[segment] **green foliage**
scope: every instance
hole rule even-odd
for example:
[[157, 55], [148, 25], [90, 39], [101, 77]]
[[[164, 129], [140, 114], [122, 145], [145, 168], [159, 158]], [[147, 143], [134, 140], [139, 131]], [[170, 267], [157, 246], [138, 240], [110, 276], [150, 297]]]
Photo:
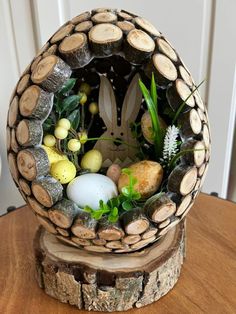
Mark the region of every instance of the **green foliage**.
[[69, 78], [58, 92], [58, 95], [64, 96], [68, 94], [73, 88], [76, 82], [76, 78], [70, 78], [70, 80]]
[[67, 118], [71, 123], [71, 128], [75, 130], [77, 130], [79, 126], [80, 122], [80, 110], [78, 109], [76, 109], [70, 113], [67, 117]]

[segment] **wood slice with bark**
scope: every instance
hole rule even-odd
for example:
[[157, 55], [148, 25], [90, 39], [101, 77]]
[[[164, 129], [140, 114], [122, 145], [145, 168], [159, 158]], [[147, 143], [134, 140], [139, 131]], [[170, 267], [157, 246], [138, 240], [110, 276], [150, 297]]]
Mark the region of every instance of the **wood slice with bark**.
[[105, 246], [106, 247], [110, 249], [127, 249], [128, 247], [128, 245], [123, 243], [119, 240], [116, 240], [112, 241], [108, 241]]
[[154, 73], [156, 84], [161, 87], [166, 88], [169, 84], [177, 79], [177, 70], [175, 66], [171, 60], [166, 56], [162, 54], [158, 53], [157, 53], [152, 56], [152, 58], [149, 62], [145, 67], [145, 72], [148, 77], [151, 78], [152, 74], [153, 73]]
[[43, 226], [44, 229], [53, 234], [57, 234], [57, 231], [55, 227], [50, 221], [48, 218], [44, 217], [41, 216], [36, 214], [37, 219], [39, 223]]
[[50, 41], [52, 45], [53, 44], [57, 42], [60, 41], [71, 34], [74, 28], [74, 25], [70, 23], [66, 25], [61, 27], [53, 36]]
[[85, 12], [75, 17], [71, 20], [71, 23], [76, 24], [89, 20], [90, 20], [91, 16], [91, 13], [88, 11]]
[[145, 240], [143, 239], [148, 239], [156, 235], [158, 230], [157, 227], [153, 226], [150, 226], [141, 236], [142, 239]]
[[43, 53], [42, 57], [46, 57], [51, 55], [55, 55], [57, 51], [58, 47], [57, 44], [53, 44], [50, 48], [49, 46], [49, 49]]
[[204, 124], [203, 127], [202, 136], [203, 134], [203, 140], [205, 145], [207, 149], [209, 149], [210, 143], [210, 135], [209, 128], [207, 124]]
[[51, 207], [56, 203], [62, 199], [63, 195], [63, 186], [54, 178], [50, 176], [45, 176], [47, 177], [41, 177], [37, 179], [32, 182], [32, 192], [37, 201], [41, 204], [46, 207]]
[[20, 178], [18, 182], [19, 184], [19, 188], [23, 191], [26, 196], [32, 195], [31, 194], [31, 190], [30, 185], [25, 179], [21, 178]]
[[81, 33], [76, 33], [64, 39], [59, 46], [59, 51], [63, 58], [69, 64], [72, 69], [75, 69], [83, 67], [87, 64], [88, 64], [91, 59], [91, 54], [88, 46], [88, 42], [87, 37], [85, 34]]
[[149, 220], [148, 219], [141, 208], [136, 208], [135, 209], [125, 212], [121, 217], [121, 218], [126, 234], [131, 235], [136, 235], [141, 234], [147, 230], [149, 228], [150, 224]]
[[195, 100], [198, 107], [204, 112], [206, 108], [205, 107], [205, 106], [201, 98], [200, 94], [198, 90], [195, 90], [194, 95]]
[[101, 57], [109, 56], [119, 51], [121, 48], [122, 43], [123, 39], [123, 34], [120, 28], [110, 23], [102, 23], [94, 26], [89, 32], [89, 37], [90, 45], [95, 55]]
[[15, 129], [11, 129], [11, 141], [10, 139], [11, 143], [11, 148], [15, 153], [19, 153], [18, 152], [20, 148], [19, 145], [16, 139], [16, 133]]
[[70, 234], [68, 230], [58, 227], [56, 227], [57, 232], [64, 237], [69, 237]]
[[43, 133], [42, 122], [39, 120], [34, 120], [24, 119], [19, 122], [19, 123], [16, 129], [16, 138], [18, 142], [20, 145], [25, 147], [34, 146], [41, 144], [42, 140]]
[[198, 171], [198, 175], [200, 178], [203, 174], [205, 170], [206, 164], [205, 163], [200, 166], [202, 167], [199, 167]]
[[155, 195], [149, 199], [144, 207], [144, 209], [145, 213], [149, 216], [152, 221], [156, 223], [159, 223], [165, 220], [170, 217], [175, 213], [176, 209], [176, 204], [164, 193], [161, 194], [156, 196], [157, 195]]
[[107, 219], [101, 219], [99, 222], [98, 232], [97, 233], [99, 238], [102, 239], [109, 241], [121, 240], [120, 239], [124, 237], [124, 232], [122, 228], [119, 223], [120, 222], [114, 223], [109, 222]]
[[57, 56], [53, 55], [50, 55], [50, 56], [43, 58], [38, 64], [32, 73], [31, 78], [34, 83], [40, 85], [44, 89], [45, 89], [49, 92], [55, 92], [59, 90], [63, 85], [70, 77], [72, 72], [70, 67], [63, 60]]
[[171, 192], [178, 193], [184, 196], [188, 194], [193, 190], [197, 180], [197, 168], [194, 166], [188, 166], [181, 164], [174, 168], [174, 169], [171, 173], [168, 179], [168, 190]]
[[75, 31], [77, 32], [88, 33], [93, 26], [93, 23], [90, 21], [84, 21], [82, 22], [77, 25], [76, 24]]
[[15, 96], [12, 100], [9, 107], [8, 116], [8, 124], [10, 127], [14, 127], [19, 119], [19, 107], [18, 102], [19, 104], [19, 100], [18, 96]]
[[6, 130], [6, 140], [7, 150], [8, 152], [11, 148], [11, 130], [7, 125]]
[[42, 58], [41, 54], [40, 56], [36, 57], [31, 64], [31, 72], [33, 72], [36, 67], [41, 60]]
[[48, 158], [47, 154], [43, 148], [39, 147], [34, 147], [36, 148], [31, 148], [22, 150], [18, 153], [17, 158], [17, 165], [20, 172], [23, 177], [29, 181], [32, 181], [38, 177], [41, 176], [47, 175], [50, 169], [49, 161]]
[[156, 44], [159, 51], [161, 53], [165, 55], [173, 61], [176, 62], [178, 61], [178, 56], [174, 49], [173, 48], [165, 39], [161, 38], [157, 38], [156, 40]]
[[104, 245], [108, 242], [106, 240], [97, 238], [98, 239], [94, 239], [93, 238], [92, 243], [99, 246], [106, 246]]
[[77, 244], [81, 246], [87, 246], [92, 245], [92, 244], [91, 240], [83, 239], [76, 237], [72, 237], [71, 240]]
[[133, 64], [142, 64], [153, 52], [155, 48], [155, 43], [154, 41], [148, 34], [141, 30], [136, 29], [132, 29], [127, 35], [123, 51], [124, 51], [125, 56], [126, 60], [132, 63]]
[[119, 11], [118, 13], [117, 11], [117, 17], [119, 21], [131, 21], [133, 18], [133, 16], [123, 11]]
[[19, 102], [19, 110], [21, 115], [25, 117], [40, 119], [41, 120], [45, 120], [48, 116], [52, 108], [53, 104], [53, 93], [49, 93], [40, 88], [40, 87], [36, 85], [32, 85], [26, 89], [22, 95]]
[[48, 42], [46, 42], [38, 51], [35, 56], [35, 58], [36, 58], [41, 55], [50, 47], [50, 43]]
[[18, 182], [20, 175], [20, 174], [18, 170], [16, 159], [16, 154], [12, 152], [11, 151], [8, 155], [8, 163], [10, 172], [14, 180], [17, 184], [18, 186]]
[[189, 87], [193, 87], [194, 84], [193, 79], [191, 75], [187, 69], [182, 65], [179, 66], [179, 71], [180, 75], [183, 80]]
[[[191, 109], [190, 111], [181, 114], [178, 120], [179, 124], [181, 125], [180, 132], [181, 137], [185, 140], [187, 138], [193, 137], [199, 134], [201, 134], [200, 133], [202, 129], [202, 123], [197, 111], [195, 109]], [[204, 143], [207, 148], [205, 141]]]
[[49, 295], [61, 301], [89, 311], [102, 311], [104, 312], [125, 311], [132, 308], [139, 308], [156, 301], [171, 290], [179, 278], [182, 264], [184, 259], [185, 244], [184, 239], [184, 224], [181, 223], [169, 231], [163, 240], [156, 243], [147, 248], [142, 249], [139, 253], [119, 254], [106, 254], [106, 252], [110, 252], [108, 248], [100, 247], [100, 253], [95, 253], [99, 247], [93, 246], [85, 246], [83, 250], [60, 243], [55, 236], [45, 231], [41, 227], [36, 236], [34, 242], [34, 246], [36, 262], [37, 279], [40, 287]]
[[48, 214], [51, 221], [56, 225], [61, 228], [66, 228], [64, 229], [71, 227], [71, 226], [78, 211], [78, 208], [75, 203], [69, 200], [65, 199], [64, 199], [53, 205], [53, 207], [49, 209]]
[[186, 196], [182, 198], [181, 203], [179, 204], [175, 213], [175, 216], [181, 216], [186, 210], [189, 206], [192, 201], [192, 194], [190, 194], [186, 195]]
[[141, 240], [141, 236], [139, 235], [129, 235], [125, 236], [122, 240], [122, 242], [129, 245], [134, 244], [140, 241]]
[[79, 238], [84, 239], [94, 239], [96, 238], [96, 234], [97, 222], [95, 219], [91, 218], [91, 215], [88, 213], [81, 210], [77, 213], [77, 214], [76, 218], [71, 228], [72, 233]]
[[177, 79], [173, 84], [168, 87], [166, 94], [167, 99], [170, 106], [174, 111], [178, 110], [178, 109], [185, 101], [185, 105], [182, 111], [183, 112], [192, 108], [196, 105], [195, 104], [194, 98], [190, 89], [184, 81], [180, 79]]
[[116, 14], [117, 10], [117, 9], [112, 8], [108, 7], [104, 7], [102, 8], [97, 8], [92, 10], [91, 14], [92, 16], [98, 13], [111, 12], [115, 14]]
[[97, 14], [93, 15], [91, 19], [94, 24], [107, 23], [111, 23], [115, 24], [117, 22], [117, 18], [116, 14], [115, 14], [111, 12], [102, 12], [98, 13], [95, 13]]
[[132, 251], [141, 249], [142, 248], [146, 246], [151, 243], [152, 243], [156, 240], [156, 236], [153, 236], [146, 239], [143, 239], [140, 241], [136, 243], [131, 245], [130, 247]]
[[165, 228], [166, 226], [170, 224], [171, 221], [170, 218], [167, 218], [166, 220], [158, 224], [158, 228], [161, 229]]
[[178, 224], [179, 224], [180, 220], [179, 218], [172, 218], [174, 219], [170, 222], [171, 223], [164, 228], [160, 230], [162, 231], [159, 231], [158, 235], [161, 236], [165, 235], [170, 230], [175, 226]]
[[184, 163], [185, 162], [190, 165], [195, 165], [198, 167], [200, 167], [203, 163], [205, 159], [205, 146], [203, 141], [193, 140], [195, 139], [191, 139], [189, 140], [184, 142], [181, 146], [181, 151], [184, 152], [186, 152], [182, 155], [181, 159]]
[[18, 95], [21, 95], [24, 91], [30, 84], [30, 74], [25, 74], [20, 80], [18, 83], [17, 87], [17, 91]]
[[122, 31], [125, 35], [129, 35], [128, 34], [131, 30], [135, 29], [135, 28], [134, 24], [128, 21], [119, 21], [116, 23], [116, 27], [117, 25]]
[[135, 17], [133, 20], [133, 21], [135, 24], [136, 28], [138, 28], [149, 34], [151, 37], [156, 38], [158, 36], [160, 36], [160, 32], [156, 29], [154, 25], [152, 24], [147, 20], [141, 17]]
[[34, 197], [30, 196], [31, 197], [27, 197], [27, 202], [33, 211], [34, 212], [39, 215], [43, 217], [49, 218], [48, 217], [48, 208], [45, 207], [38, 203], [36, 199]]

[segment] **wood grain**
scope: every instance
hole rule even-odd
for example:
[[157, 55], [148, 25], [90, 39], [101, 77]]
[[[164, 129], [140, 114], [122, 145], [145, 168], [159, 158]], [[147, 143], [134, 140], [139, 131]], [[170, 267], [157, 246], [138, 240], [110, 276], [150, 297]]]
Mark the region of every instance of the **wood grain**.
[[[175, 288], [166, 296], [159, 301], [141, 309], [133, 310], [125, 313], [147, 314], [162, 313], [167, 314], [225, 313], [236, 313], [236, 234], [235, 230], [236, 212], [236, 204], [207, 195], [201, 194], [197, 200], [187, 219], [187, 257], [183, 267], [181, 276]], [[35, 232], [38, 226], [35, 218], [28, 208], [24, 207], [0, 218], [0, 248], [1, 252], [0, 259], [0, 313], [22, 313], [26, 314], [37, 313], [51, 313], [55, 314], [70, 313], [88, 313], [59, 302], [48, 296], [38, 287], [35, 278], [32, 243]]]

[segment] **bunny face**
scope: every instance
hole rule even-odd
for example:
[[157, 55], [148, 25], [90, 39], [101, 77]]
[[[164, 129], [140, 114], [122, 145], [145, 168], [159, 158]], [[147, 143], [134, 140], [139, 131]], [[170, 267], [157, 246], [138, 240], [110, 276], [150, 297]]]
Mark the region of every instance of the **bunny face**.
[[[118, 126], [117, 113], [117, 106], [113, 88], [106, 76], [101, 76], [99, 95], [99, 113], [105, 124], [106, 130], [101, 136], [93, 148], [100, 150], [103, 156], [104, 161], [110, 160], [112, 162], [122, 162], [127, 158], [131, 161], [136, 160], [135, 156], [137, 152], [138, 143], [132, 136], [130, 126], [131, 123], [135, 121], [140, 110], [142, 99], [142, 95], [138, 83], [139, 76], [137, 73], [133, 78], [126, 93], [123, 104], [121, 114], [121, 120]], [[116, 140], [118, 141], [107, 140], [112, 139]]]

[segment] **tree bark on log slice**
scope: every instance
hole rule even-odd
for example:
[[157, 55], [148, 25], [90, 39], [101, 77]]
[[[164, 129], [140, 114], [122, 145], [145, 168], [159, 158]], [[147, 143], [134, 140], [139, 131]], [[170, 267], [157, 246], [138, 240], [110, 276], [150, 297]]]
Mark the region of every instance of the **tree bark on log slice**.
[[195, 167], [183, 165], [182, 164], [175, 167], [175, 168], [171, 173], [168, 179], [168, 189], [170, 192], [179, 193], [184, 196], [188, 194], [193, 190], [197, 180], [197, 168]]
[[123, 34], [120, 28], [115, 25], [108, 23], [101, 23], [103, 24], [98, 24], [96, 25], [90, 30], [89, 35], [89, 39], [91, 47], [95, 55], [98, 56], [102, 57], [109, 56], [119, 51], [121, 48], [123, 38]]
[[17, 91], [18, 95], [21, 95], [24, 91], [30, 84], [30, 76], [29, 74], [25, 74], [20, 80], [17, 86]]
[[121, 217], [125, 232], [129, 235], [136, 235], [141, 234], [146, 231], [149, 227], [150, 224], [142, 209], [135, 208], [135, 209], [125, 212]]
[[35, 198], [31, 196], [29, 197], [27, 197], [27, 201], [32, 210], [37, 214], [44, 217], [48, 218], [48, 208], [46, 208], [37, 202]]
[[119, 21], [131, 21], [133, 18], [133, 16], [123, 11], [119, 11], [118, 13], [117, 11], [117, 16]]
[[51, 233], [53, 234], [57, 234], [57, 231], [53, 224], [50, 221], [50, 220], [45, 217], [43, 217], [39, 215], [36, 214], [36, 218], [37, 216], [38, 221], [45, 229], [46, 230]]
[[20, 174], [18, 170], [16, 159], [16, 154], [11, 152], [8, 155], [8, 159], [9, 169], [12, 176], [15, 182], [18, 184], [18, 179], [19, 181]]
[[185, 151], [187, 152], [183, 154], [181, 158], [182, 161], [190, 165], [195, 165], [198, 167], [200, 167], [203, 163], [205, 159], [205, 146], [203, 142], [192, 139], [185, 142], [181, 145], [181, 151]]
[[53, 36], [50, 41], [52, 45], [53, 44], [57, 42], [60, 41], [71, 34], [74, 28], [74, 25], [72, 24], [68, 24], [66, 25], [61, 27]]
[[135, 17], [133, 20], [135, 24], [136, 27], [139, 28], [150, 35], [150, 36], [156, 38], [154, 37], [160, 36], [160, 32], [156, 29], [154, 25], [153, 25], [147, 20], [141, 17]]
[[[181, 137], [185, 139], [188, 138], [198, 135], [201, 132], [202, 128], [202, 123], [200, 118], [196, 110], [194, 109], [182, 114], [178, 120], [179, 124], [181, 125], [180, 129], [180, 133]], [[204, 140], [205, 147], [206, 146], [207, 148], [207, 146]]]
[[183, 214], [190, 204], [192, 200], [192, 194], [190, 194], [186, 196], [181, 200], [181, 202], [178, 206], [176, 211], [175, 216], [181, 216]]
[[43, 53], [43, 57], [46, 57], [51, 55], [55, 55], [58, 47], [57, 48], [57, 44], [53, 44], [50, 48], [49, 46], [49, 49]]
[[116, 27], [117, 25], [122, 31], [125, 35], [129, 35], [128, 34], [131, 30], [135, 29], [134, 23], [133, 25], [131, 22], [127, 21], [119, 21], [116, 23]]
[[88, 46], [88, 42], [87, 37], [85, 34], [81, 33], [76, 33], [64, 39], [59, 46], [59, 51], [60, 53], [68, 64], [69, 64], [72, 69], [80, 68], [88, 64], [91, 59], [91, 54]]
[[38, 64], [35, 69], [32, 73], [31, 78], [34, 83], [37, 84], [41, 85], [43, 89], [45, 89], [49, 92], [53, 92], [53, 93], [59, 90], [70, 77], [72, 72], [70, 67], [61, 59], [55, 55], [51, 55], [42, 59]]
[[117, 18], [116, 14], [115, 14], [111, 12], [102, 12], [98, 13], [95, 13], [97, 14], [93, 15], [91, 19], [94, 24], [107, 23], [111, 23], [115, 24], [117, 22]]
[[50, 168], [49, 161], [47, 155], [47, 154], [43, 148], [39, 147], [35, 148], [33, 148], [21, 150], [18, 154], [17, 157], [17, 165], [20, 172], [23, 177], [29, 181], [33, 181], [35, 179], [39, 176], [43, 176], [48, 174]]
[[19, 123], [16, 129], [16, 136], [17, 140], [20, 145], [25, 147], [34, 146], [41, 144], [43, 133], [42, 122], [39, 120], [32, 120], [24, 119], [19, 122]]
[[119, 223], [111, 223], [105, 219], [104, 220], [100, 220], [99, 223], [98, 231], [97, 233], [100, 239], [111, 241], [119, 240], [124, 237], [124, 232]]
[[7, 150], [8, 152], [11, 148], [11, 130], [7, 125], [6, 130], [6, 140]]
[[158, 53], [152, 56], [152, 60], [150, 60], [145, 69], [145, 72], [147, 76], [151, 78], [153, 72], [155, 77], [156, 83], [158, 86], [166, 88], [169, 84], [177, 79], [177, 70], [175, 66], [171, 60], [166, 56], [162, 54]]
[[50, 93], [46, 92], [38, 86], [36, 85], [32, 85], [26, 89], [22, 95], [19, 102], [19, 110], [21, 115], [25, 117], [36, 118], [36, 119], [45, 120], [48, 116], [52, 108], [53, 104], [53, 93]]
[[19, 184], [20, 189], [24, 192], [24, 194], [28, 196], [31, 195], [31, 191], [29, 183], [24, 179], [22, 178], [20, 178], [18, 182]]
[[128, 61], [134, 64], [141, 64], [151, 55], [155, 48], [155, 43], [154, 41], [148, 34], [141, 30], [136, 29], [132, 29], [128, 34], [125, 43], [123, 51], [124, 51], [125, 57]]
[[16, 133], [15, 129], [11, 129], [11, 148], [15, 153], [19, 153], [18, 152], [20, 148], [18, 143], [16, 139]]
[[63, 199], [57, 203], [51, 208], [49, 209], [48, 214], [51, 221], [56, 225], [61, 228], [70, 228], [76, 215], [78, 211], [78, 207], [72, 201], [65, 199]]
[[178, 109], [185, 101], [185, 105], [182, 111], [183, 112], [192, 108], [196, 105], [195, 104], [194, 98], [190, 89], [184, 81], [180, 79], [177, 79], [173, 84], [168, 87], [166, 94], [167, 99], [170, 106], [174, 111], [178, 110]]
[[93, 26], [93, 23], [90, 21], [85, 21], [80, 23], [75, 27], [75, 31], [78, 32], [88, 33]]
[[183, 80], [189, 87], [193, 87], [194, 84], [193, 79], [191, 75], [186, 69], [183, 65], [180, 65], [179, 67], [179, 71], [180, 75]]
[[162, 38], [157, 38], [156, 42], [159, 52], [165, 55], [173, 61], [176, 62], [178, 61], [178, 56], [174, 49], [172, 47], [167, 41]]
[[[64, 303], [68, 303], [82, 309], [93, 311], [103, 311], [108, 312], [121, 311], [125, 311], [132, 308], [139, 308], [158, 300], [172, 289], [178, 280], [184, 259], [185, 242], [184, 241], [184, 225], [181, 223], [175, 227], [161, 240], [147, 248], [142, 249], [140, 252], [136, 253], [114, 255], [110, 254], [94, 253], [99, 247], [93, 246], [85, 246], [86, 250], [82, 250], [65, 245], [59, 242], [55, 236], [45, 231], [41, 228], [37, 233], [34, 242], [35, 257], [37, 278], [40, 287], [44, 289], [45, 293], [59, 300]], [[109, 251], [108, 248], [100, 247], [100, 251]]]
[[163, 193], [158, 197], [154, 196], [153, 198], [150, 198], [144, 208], [144, 210], [153, 222], [159, 223], [164, 221], [175, 213], [176, 209], [176, 205], [167, 195]]
[[51, 207], [57, 202], [61, 200], [63, 196], [63, 186], [54, 178], [50, 176], [46, 176], [48, 177], [41, 177], [37, 179], [32, 182], [32, 192], [37, 201], [41, 204], [46, 207]]
[[91, 15], [89, 11], [87, 11], [75, 17], [71, 20], [71, 23], [76, 24], [89, 20], [91, 17]]
[[94, 219], [90, 217], [92, 216], [88, 213], [81, 210], [81, 211], [78, 212], [75, 220], [71, 228], [72, 233], [79, 238], [84, 239], [95, 239], [96, 237], [96, 233], [97, 221]]
[[8, 124], [10, 127], [14, 127], [19, 119], [19, 107], [18, 102], [19, 104], [19, 100], [18, 96], [15, 96], [11, 102], [9, 107], [8, 116]]

